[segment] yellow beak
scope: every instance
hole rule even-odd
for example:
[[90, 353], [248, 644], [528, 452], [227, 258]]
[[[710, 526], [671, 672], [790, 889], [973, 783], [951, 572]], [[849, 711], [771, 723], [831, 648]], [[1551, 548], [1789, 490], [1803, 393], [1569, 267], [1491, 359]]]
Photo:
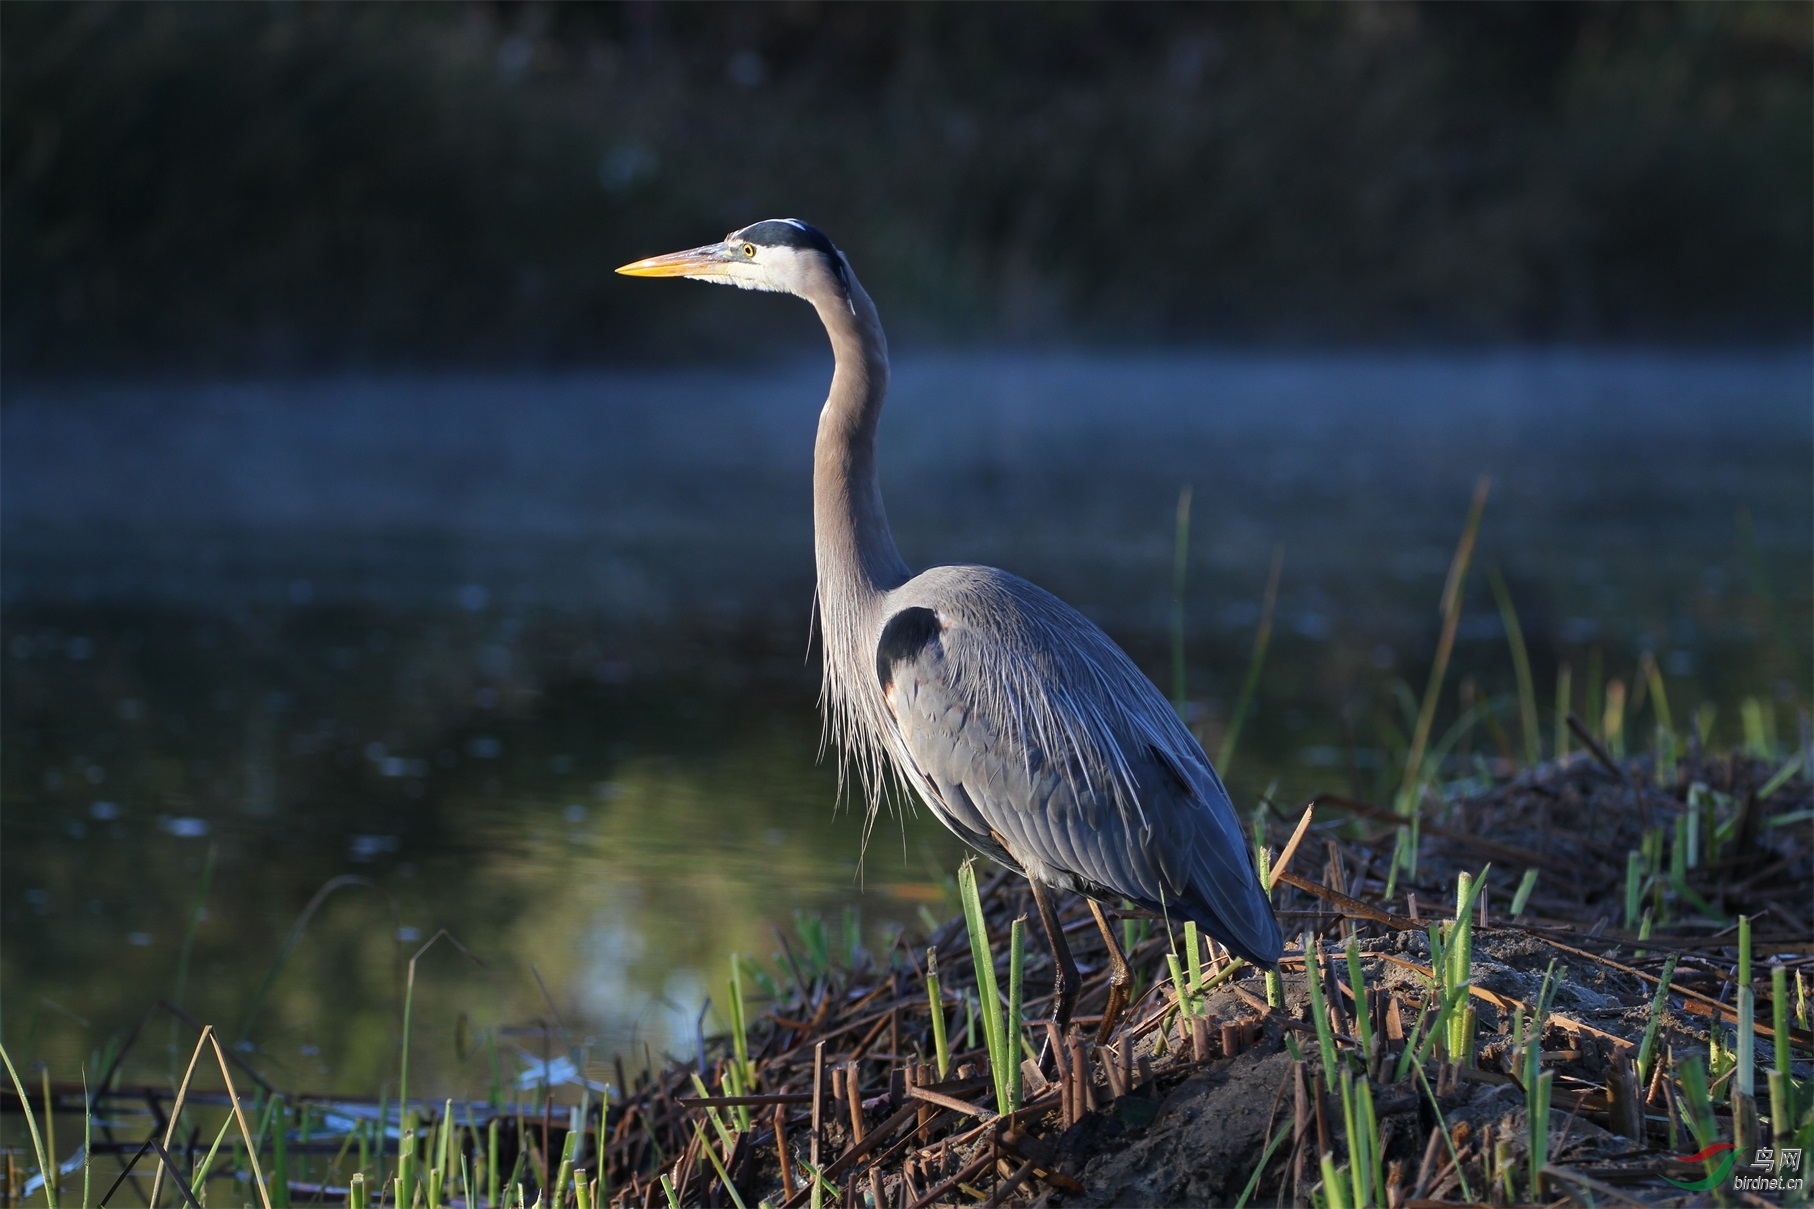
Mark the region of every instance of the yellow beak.
[[731, 250], [723, 242], [648, 258], [624, 265], [615, 270], [618, 274], [647, 277], [692, 277], [725, 275], [725, 265], [732, 260]]

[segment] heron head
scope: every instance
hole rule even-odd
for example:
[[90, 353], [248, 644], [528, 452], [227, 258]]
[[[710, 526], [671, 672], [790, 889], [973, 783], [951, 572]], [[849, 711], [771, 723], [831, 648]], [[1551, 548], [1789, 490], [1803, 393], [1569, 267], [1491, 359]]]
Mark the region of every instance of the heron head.
[[730, 233], [721, 242], [636, 261], [615, 270], [622, 275], [655, 277], [682, 277], [758, 290], [791, 293], [810, 300], [827, 294], [840, 298], [848, 292], [848, 264], [824, 233], [799, 219], [764, 220]]

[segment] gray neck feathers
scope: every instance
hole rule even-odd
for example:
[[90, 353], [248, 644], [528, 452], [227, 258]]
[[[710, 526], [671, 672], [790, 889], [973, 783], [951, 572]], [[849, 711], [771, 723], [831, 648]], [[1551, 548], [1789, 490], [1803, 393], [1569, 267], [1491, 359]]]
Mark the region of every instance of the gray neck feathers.
[[822, 706], [825, 716], [825, 741], [839, 748], [841, 779], [854, 763], [864, 782], [872, 817], [891, 761], [883, 745], [894, 730], [874, 671], [874, 648], [880, 632], [885, 593], [904, 583], [911, 575], [894, 542], [880, 494], [875, 461], [876, 430], [889, 377], [886, 341], [873, 303], [854, 277], [847, 274], [849, 295], [812, 299], [831, 340], [836, 364], [829, 393], [820, 417], [814, 455], [814, 518], [818, 607], [824, 651]]

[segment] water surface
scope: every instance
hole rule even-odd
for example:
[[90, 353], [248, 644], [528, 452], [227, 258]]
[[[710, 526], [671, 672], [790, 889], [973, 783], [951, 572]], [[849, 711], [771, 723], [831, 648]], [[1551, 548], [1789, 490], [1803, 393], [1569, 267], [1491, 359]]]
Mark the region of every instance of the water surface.
[[[432, 1096], [481, 1092], [544, 1050], [685, 1052], [733, 950], [768, 956], [795, 915], [859, 910], [869, 945], [937, 910], [960, 849], [926, 817], [878, 824], [864, 859], [860, 815], [835, 812], [836, 769], [817, 762], [816, 665], [807, 659], [810, 595], [809, 447], [827, 367], [816, 357], [790, 367], [526, 377], [27, 387], [10, 391], [4, 420], [3, 975], [6, 1044], [75, 1078], [162, 998], [222, 1027], [273, 1080], [295, 1089], [371, 1092], [395, 1075], [403, 962], [443, 928], [466, 949], [435, 948], [420, 969], [413, 1089]], [[1640, 652], [1655, 654], [1679, 712], [1710, 704], [1716, 733], [1735, 734], [1738, 702], [1761, 696], [1788, 728], [1808, 700], [1811, 413], [1809, 357], [1798, 352], [1718, 355], [1501, 351], [1460, 355], [900, 357], [881, 453], [890, 512], [909, 561], [989, 561], [1045, 584], [1098, 620], [1168, 687], [1174, 524], [1181, 487], [1194, 491], [1184, 611], [1192, 721], [1214, 748], [1238, 691], [1273, 551], [1284, 553], [1274, 648], [1229, 784], [1243, 804], [1330, 789], [1378, 792], [1395, 682], [1423, 685], [1444, 574], [1476, 480], [1493, 477], [1478, 566], [1500, 570], [1517, 605], [1545, 701], [1559, 662], [1629, 680]], [[1451, 683], [1490, 699], [1513, 685], [1498, 613], [1476, 576]], [[162, 1074], [170, 1032], [160, 1024], [140, 1039], [131, 1071]]]

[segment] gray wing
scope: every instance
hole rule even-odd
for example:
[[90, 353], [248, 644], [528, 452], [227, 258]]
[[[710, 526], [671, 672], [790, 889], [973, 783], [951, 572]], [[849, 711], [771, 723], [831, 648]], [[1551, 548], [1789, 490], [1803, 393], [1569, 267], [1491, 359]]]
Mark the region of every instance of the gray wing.
[[1049, 884], [1194, 920], [1239, 955], [1267, 964], [1276, 960], [1283, 944], [1229, 796], [1198, 744], [1154, 686], [1100, 629], [1052, 595], [1019, 578], [987, 567], [948, 567], [929, 570], [889, 595], [887, 618], [877, 645], [876, 674], [895, 725], [901, 769], [942, 822], [977, 848]]

